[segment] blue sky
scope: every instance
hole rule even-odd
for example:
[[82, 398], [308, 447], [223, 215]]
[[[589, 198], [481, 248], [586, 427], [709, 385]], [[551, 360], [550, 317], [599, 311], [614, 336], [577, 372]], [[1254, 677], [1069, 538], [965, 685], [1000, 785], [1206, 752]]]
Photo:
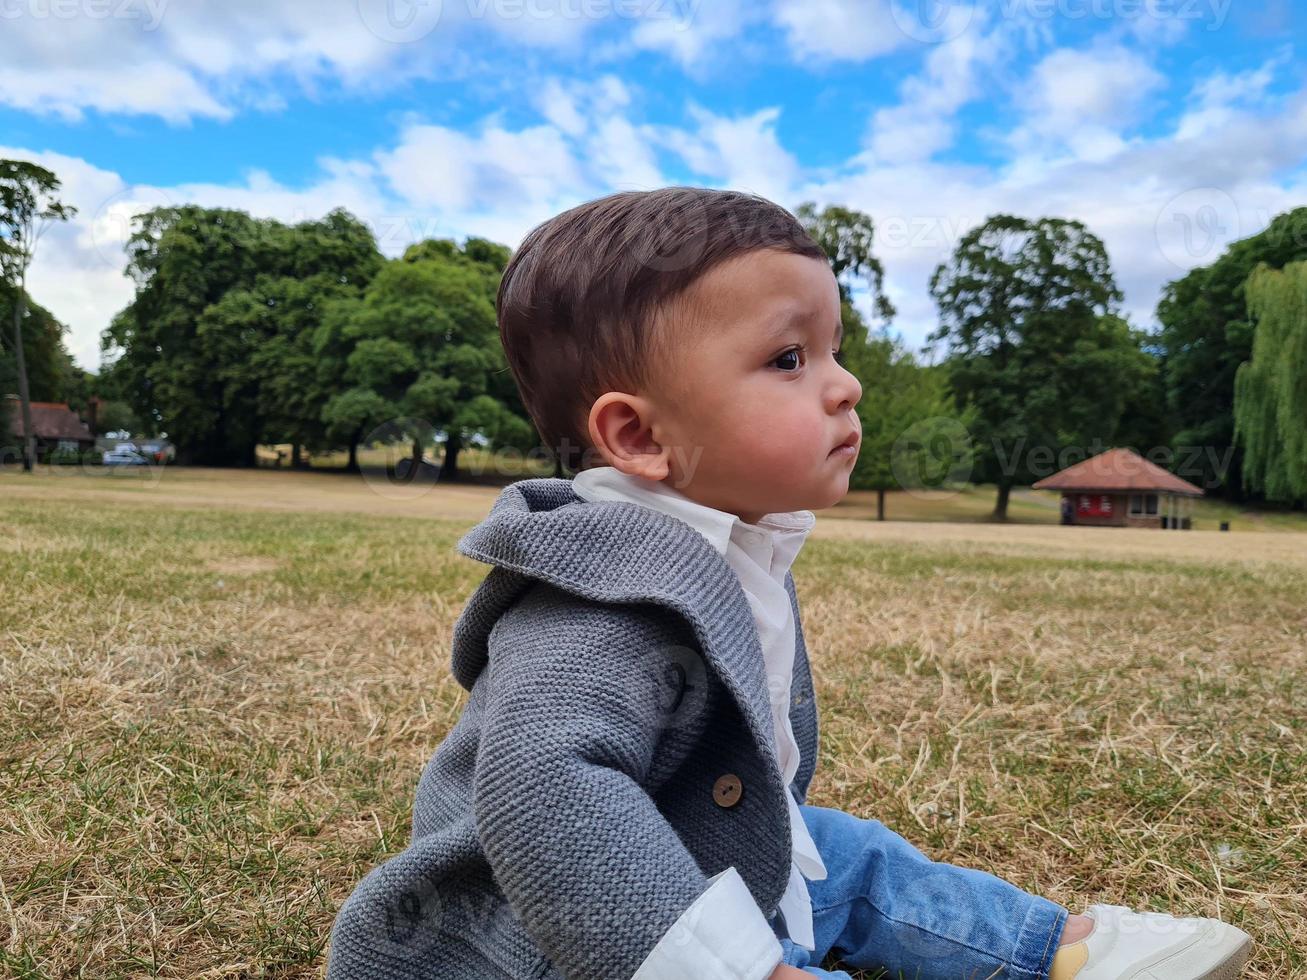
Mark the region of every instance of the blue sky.
[[1307, 14], [1290, 0], [859, 0], [278, 0], [0, 0], [0, 156], [37, 160], [57, 172], [80, 215], [45, 238], [30, 281], [33, 295], [70, 326], [69, 345], [83, 367], [99, 366], [99, 333], [132, 295], [121, 249], [134, 210], [171, 201], [231, 206], [291, 223], [343, 205], [369, 224], [389, 255], [422, 237], [479, 234], [515, 245], [534, 224], [573, 204], [615, 190], [683, 183], [752, 189], [792, 208], [804, 200], [844, 204], [871, 213], [897, 317], [892, 327], [916, 348], [935, 324], [927, 280], [961, 235], [994, 212], [1079, 218], [1106, 241], [1131, 320], [1148, 328], [1161, 286], [1290, 207], [1307, 204], [1307, 76], [1295, 40], [1304, 36]]

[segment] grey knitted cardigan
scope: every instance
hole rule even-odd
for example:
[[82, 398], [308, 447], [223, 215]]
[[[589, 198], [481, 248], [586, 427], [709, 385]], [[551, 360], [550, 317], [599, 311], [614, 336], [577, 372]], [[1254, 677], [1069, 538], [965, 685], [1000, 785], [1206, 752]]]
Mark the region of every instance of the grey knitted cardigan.
[[[771, 919], [787, 884], [792, 858], [788, 817], [776, 751], [762, 652], [754, 620], [734, 569], [695, 528], [668, 514], [628, 502], [581, 500], [564, 478], [525, 479], [503, 488], [487, 518], [457, 542], [460, 553], [492, 565], [453, 627], [452, 671], [470, 695], [459, 719], [436, 749], [416, 788], [412, 844], [370, 872], [343, 905], [333, 928], [328, 973], [330, 980], [437, 978], [441, 980], [626, 980], [716, 873], [735, 866], [764, 914]], [[785, 576], [797, 629], [790, 716], [802, 760], [789, 790], [803, 803], [818, 754], [817, 714], [793, 577]], [[731, 807], [714, 801], [714, 782], [727, 773], [738, 777], [744, 792]]]

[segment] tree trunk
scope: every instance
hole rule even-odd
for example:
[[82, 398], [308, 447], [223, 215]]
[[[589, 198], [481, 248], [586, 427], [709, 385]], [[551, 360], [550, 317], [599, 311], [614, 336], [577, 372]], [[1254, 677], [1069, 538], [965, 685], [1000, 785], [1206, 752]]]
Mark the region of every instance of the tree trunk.
[[25, 358], [22, 328], [22, 321], [25, 310], [25, 273], [20, 279], [15, 298], [14, 311], [14, 347], [24, 436], [23, 455], [23, 467], [26, 472], [32, 472], [35, 457], [36, 442], [31, 417], [31, 402]]
[[302, 446], [299, 442], [292, 443], [291, 465], [292, 469], [301, 469], [303, 465]]
[[998, 485], [998, 494], [995, 507], [993, 514], [994, 519], [1000, 521], [1006, 521], [1008, 518], [1008, 509], [1011, 487], [1011, 483], [1007, 481], [1000, 481]]
[[423, 460], [424, 450], [423, 444], [420, 438], [414, 438], [412, 445], [412, 461], [411, 472], [415, 477], [420, 472], [420, 468]]
[[357, 456], [357, 451], [359, 443], [361, 439], [361, 433], [356, 433], [351, 437], [349, 445], [349, 453], [346, 471], [351, 473], [355, 473], [359, 472], [359, 466]]
[[878, 488], [877, 493], [877, 521], [885, 521], [885, 502], [886, 492], [884, 488]]
[[458, 477], [457, 463], [459, 451], [461, 447], [461, 438], [458, 432], [451, 430], [447, 436], [442, 464], [439, 476], [440, 481], [456, 481]]

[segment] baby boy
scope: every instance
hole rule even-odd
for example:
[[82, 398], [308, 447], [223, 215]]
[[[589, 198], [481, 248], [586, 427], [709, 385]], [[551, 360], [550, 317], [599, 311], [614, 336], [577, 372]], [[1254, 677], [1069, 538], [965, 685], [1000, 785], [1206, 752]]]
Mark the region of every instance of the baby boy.
[[859, 381], [842, 365], [840, 295], [826, 256], [787, 210], [751, 194], [682, 187], [616, 194], [569, 210], [532, 231], [505, 270], [497, 303], [503, 347], [531, 419], [574, 477], [526, 479], [509, 485], [457, 548], [491, 567], [454, 625], [451, 671], [469, 695], [460, 717], [436, 750], [417, 787], [411, 845], [370, 872], [341, 909], [332, 936], [329, 977], [464, 980], [760, 980], [849, 975], [820, 969], [827, 957], [894, 977], [1182, 980], [1236, 977], [1248, 956], [1249, 936], [1215, 919], [1181, 919], [1098, 904], [1079, 915], [984, 872], [932, 861], [877, 820], [805, 803], [819, 752], [817, 707], [791, 566], [813, 524], [814, 512], [844, 498], [859, 449]]

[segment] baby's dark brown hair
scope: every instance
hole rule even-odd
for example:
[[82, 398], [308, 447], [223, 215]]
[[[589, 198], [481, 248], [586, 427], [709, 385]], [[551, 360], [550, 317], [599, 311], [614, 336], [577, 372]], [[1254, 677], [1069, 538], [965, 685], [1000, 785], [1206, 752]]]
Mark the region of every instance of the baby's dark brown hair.
[[825, 259], [825, 254], [791, 212], [759, 196], [741, 192], [689, 187], [670, 187], [652, 191], [618, 193], [577, 206], [541, 224], [528, 234], [504, 271], [496, 302], [501, 341], [524, 403], [542, 440], [572, 473], [599, 463], [589, 442], [587, 420], [591, 404], [607, 390], [635, 392], [647, 387], [674, 337], [663, 321], [673, 301], [716, 265], [741, 254], [766, 249]]

